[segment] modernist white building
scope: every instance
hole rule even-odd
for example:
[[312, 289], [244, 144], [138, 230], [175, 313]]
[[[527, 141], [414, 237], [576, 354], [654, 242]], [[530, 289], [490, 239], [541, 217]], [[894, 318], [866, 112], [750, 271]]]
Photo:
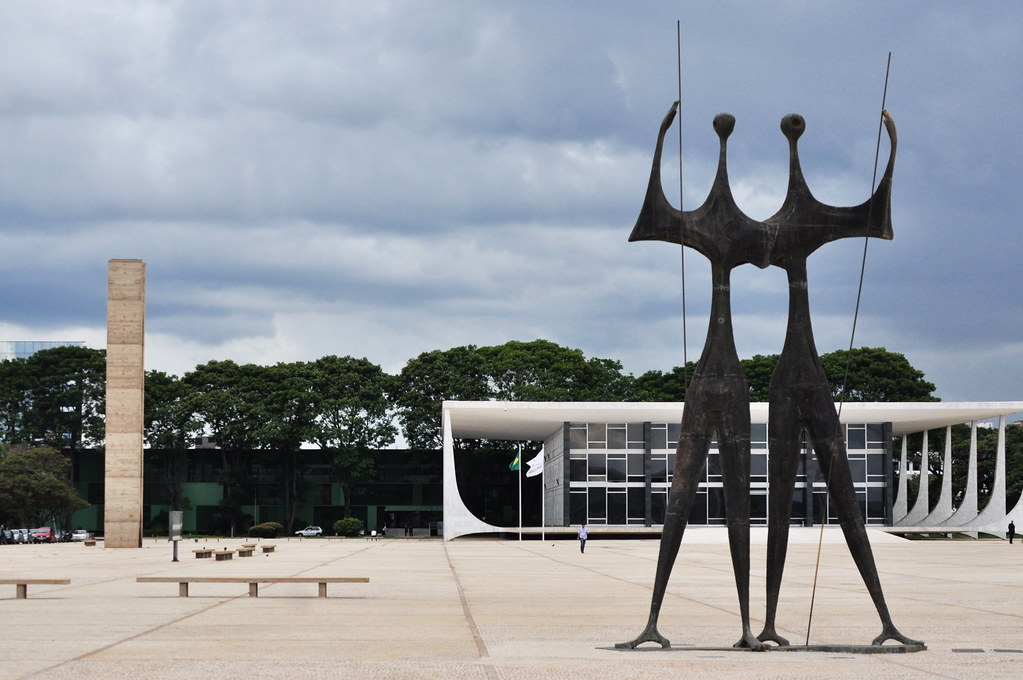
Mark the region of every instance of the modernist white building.
[[[663, 524], [664, 508], [671, 480], [683, 403], [658, 403], [450, 402], [442, 404], [444, 472], [444, 540], [470, 534], [516, 531], [517, 527], [497, 527], [474, 516], [461, 500], [456, 475], [455, 440], [465, 438], [543, 442], [545, 452], [543, 477], [544, 529], [583, 524], [625, 531], [649, 531]], [[1010, 511], [1005, 512], [1005, 417], [1023, 412], [1023, 402], [928, 402], [920, 403], [844, 403], [839, 410], [860, 508], [867, 525], [905, 531], [1003, 532], [1010, 519], [1023, 523], [1023, 501], [1015, 499]], [[934, 505], [929, 500], [925, 468], [917, 497], [911, 505], [907, 496], [907, 435], [923, 432], [925, 451], [927, 431], [964, 423], [973, 424], [966, 493], [958, 508], [952, 508], [952, 474], [943, 475], [941, 495]], [[799, 470], [791, 515], [793, 523], [817, 524], [835, 519], [828, 507], [826, 484], [806, 443]], [[751, 524], [766, 524], [768, 497], [767, 403], [751, 404]], [[690, 522], [693, 526], [724, 524], [722, 485], [716, 449], [712, 446]], [[994, 489], [985, 508], [977, 508], [977, 423], [997, 419], [999, 432]], [[900, 473], [896, 477], [891, 446], [901, 438]], [[944, 469], [951, 470], [951, 447], [946, 445]]]

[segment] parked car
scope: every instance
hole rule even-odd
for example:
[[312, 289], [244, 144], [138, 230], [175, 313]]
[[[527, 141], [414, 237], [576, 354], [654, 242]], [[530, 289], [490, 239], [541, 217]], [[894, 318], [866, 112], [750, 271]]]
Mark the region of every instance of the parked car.
[[71, 537], [71, 541], [84, 541], [89, 538], [89, 534], [87, 530], [81, 529], [77, 529], [72, 532]]
[[321, 536], [323, 532], [320, 526], [308, 526], [294, 533], [299, 536], [308, 537]]
[[34, 543], [50, 542], [54, 542], [54, 533], [50, 527], [39, 527], [31, 531], [30, 537], [30, 541]]

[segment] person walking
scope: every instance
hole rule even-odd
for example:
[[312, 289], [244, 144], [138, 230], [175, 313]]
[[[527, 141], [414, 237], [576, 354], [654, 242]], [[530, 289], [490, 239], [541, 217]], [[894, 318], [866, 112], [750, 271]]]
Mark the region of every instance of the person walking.
[[1012, 544], [1014, 539], [1015, 533], [1015, 526], [1013, 521], [1010, 521], [1008, 528], [1008, 533], [1009, 543]]
[[585, 552], [585, 547], [588, 536], [588, 529], [586, 524], [582, 524], [578, 531], [578, 536], [580, 543], [580, 552], [583, 553]]

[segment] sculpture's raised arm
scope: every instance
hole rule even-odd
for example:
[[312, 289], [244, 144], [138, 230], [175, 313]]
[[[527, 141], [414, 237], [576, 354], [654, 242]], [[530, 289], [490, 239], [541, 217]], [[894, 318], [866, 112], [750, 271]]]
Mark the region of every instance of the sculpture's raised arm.
[[680, 102], [675, 101], [663, 119], [659, 130], [647, 189], [641, 210], [629, 239], [629, 242], [643, 240], [661, 240], [682, 245], [682, 229], [680, 212], [670, 204], [663, 191], [660, 170], [664, 138], [676, 115]]
[[676, 100], [665, 116], [660, 126], [645, 199], [630, 237], [630, 241], [659, 240], [691, 247], [704, 255], [713, 262], [730, 268], [748, 262], [762, 268], [769, 265], [768, 255], [770, 230], [764, 228], [764, 224], [748, 218], [736, 205], [729, 186], [727, 170], [727, 140], [734, 128], [735, 120], [732, 115], [723, 113], [714, 117], [713, 126], [719, 138], [719, 161], [713, 185], [704, 203], [694, 211], [680, 211], [672, 206], [663, 192], [660, 170], [664, 137], [675, 118], [679, 104]]
[[890, 143], [890, 154], [883, 176], [870, 199], [859, 205], [850, 207], [837, 207], [824, 204], [814, 198], [806, 183], [800, 167], [797, 142], [805, 129], [805, 122], [802, 116], [793, 113], [782, 118], [781, 129], [789, 141], [790, 157], [789, 186], [785, 202], [779, 211], [765, 222], [772, 233], [771, 261], [775, 263], [794, 252], [808, 254], [827, 242], [847, 237], [868, 236], [890, 240], [893, 236], [891, 220], [891, 190], [897, 144], [897, 135], [893, 119], [886, 110], [881, 113]]

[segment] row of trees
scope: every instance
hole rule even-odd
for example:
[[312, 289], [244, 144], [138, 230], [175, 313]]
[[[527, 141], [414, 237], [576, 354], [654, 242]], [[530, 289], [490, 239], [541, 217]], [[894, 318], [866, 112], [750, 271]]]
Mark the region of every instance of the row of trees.
[[[617, 360], [585, 357], [582, 351], [538, 340], [487, 347], [466, 346], [427, 352], [409, 361], [398, 375], [390, 375], [366, 359], [330, 356], [311, 362], [283, 363], [267, 366], [212, 360], [179, 377], [153, 370], [146, 373], [146, 441], [152, 448], [185, 448], [198, 433], [213, 436], [223, 447], [285, 450], [306, 441], [327, 449], [377, 448], [394, 442], [398, 425], [409, 447], [429, 449], [440, 446], [439, 413], [443, 400], [574, 401], [682, 401], [695, 364], [635, 376], [625, 373]], [[34, 442], [65, 450], [102, 446], [105, 374], [104, 351], [78, 347], [58, 347], [23, 359], [0, 362], [0, 441]], [[901, 355], [879, 348], [860, 348], [848, 354], [844, 349], [821, 356], [835, 394], [851, 401], [932, 401], [935, 387]], [[766, 401], [770, 376], [779, 357], [758, 355], [742, 361], [753, 401]]]
[[[623, 371], [619, 361], [586, 357], [583, 352], [543, 340], [486, 347], [468, 346], [426, 352], [409, 361], [398, 375], [388, 374], [367, 359], [331, 356], [308, 362], [281, 363], [267, 366], [212, 360], [179, 377], [154, 370], [146, 373], [145, 434], [148, 447], [166, 450], [171, 506], [181, 508], [180, 480], [184, 478], [185, 453], [200, 435], [216, 440], [227, 508], [236, 508], [248, 501], [244, 488], [253, 454], [274, 458], [290, 525], [294, 522], [303, 468], [302, 444], [309, 443], [323, 450], [348, 504], [353, 485], [372, 476], [375, 450], [393, 445], [400, 431], [410, 449], [437, 449], [441, 445], [440, 410], [443, 400], [576, 401], [683, 401], [693, 365], [634, 376]], [[78, 347], [63, 347], [41, 351], [29, 358], [0, 363], [0, 436], [5, 442], [47, 445], [64, 452], [103, 445], [104, 351]], [[932, 401], [934, 386], [901, 355], [878, 347], [828, 353], [821, 359], [836, 394], [853, 401]], [[777, 356], [757, 356], [743, 361], [753, 401], [765, 401]], [[499, 443], [464, 442], [466, 448], [492, 447]]]

